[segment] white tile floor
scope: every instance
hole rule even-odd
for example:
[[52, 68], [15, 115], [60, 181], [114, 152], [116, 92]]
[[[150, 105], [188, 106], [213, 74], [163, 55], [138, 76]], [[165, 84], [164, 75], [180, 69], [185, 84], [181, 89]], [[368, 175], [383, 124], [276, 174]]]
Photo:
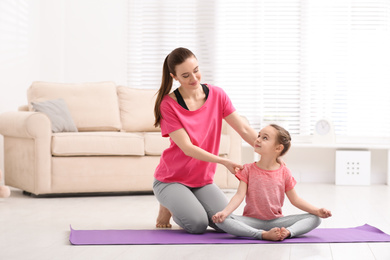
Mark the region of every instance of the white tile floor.
[[[51, 198], [34, 198], [23, 195], [20, 190], [12, 189], [12, 197], [5, 199], [0, 199], [0, 259], [51, 259], [206, 259], [293, 259], [390, 259], [390, 243], [315, 244], [284, 244], [258, 245], [254, 244], [236, 245], [150, 245], [136, 246], [132, 245], [114, 246], [72, 246], [69, 242], [69, 225], [76, 229], [149, 229], [153, 228], [158, 207], [158, 203], [152, 195]], [[377, 227], [390, 235], [390, 186], [382, 185], [353, 187], [347, 186], [338, 186], [327, 184], [298, 184], [297, 191], [305, 199], [318, 206], [326, 207], [332, 210], [334, 216], [323, 221], [320, 227], [324, 228], [339, 227], [350, 227], [362, 225], [366, 223]], [[290, 214], [301, 212], [286, 202], [283, 213]], [[230, 198], [235, 191], [226, 191], [226, 195]], [[236, 213], [242, 212], [241, 206]]]

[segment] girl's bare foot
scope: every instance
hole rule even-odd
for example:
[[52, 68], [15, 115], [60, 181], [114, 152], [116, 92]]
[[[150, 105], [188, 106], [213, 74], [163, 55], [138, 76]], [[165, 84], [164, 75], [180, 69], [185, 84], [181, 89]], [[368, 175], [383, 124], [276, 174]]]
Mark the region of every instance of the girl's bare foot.
[[262, 239], [265, 240], [277, 241], [281, 239], [281, 232], [280, 228], [275, 227], [268, 231], [263, 231], [262, 235]]
[[172, 215], [170, 211], [166, 208], [160, 204], [160, 207], [158, 216], [156, 222], [156, 228], [171, 228], [172, 226], [170, 223], [170, 219]]
[[280, 229], [281, 239], [279, 240], [283, 240], [289, 237], [291, 233], [290, 232], [290, 231], [283, 227]]

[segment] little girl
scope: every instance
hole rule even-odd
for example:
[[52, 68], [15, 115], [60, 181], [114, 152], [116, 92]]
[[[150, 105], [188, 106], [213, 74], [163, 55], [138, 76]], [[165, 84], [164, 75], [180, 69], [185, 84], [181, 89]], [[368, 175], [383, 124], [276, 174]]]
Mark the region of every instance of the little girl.
[[[291, 138], [289, 133], [283, 128], [275, 124], [271, 124], [260, 131], [254, 145], [254, 151], [262, 156], [259, 161], [254, 163], [244, 165], [243, 170], [237, 172], [236, 176], [240, 181], [237, 191], [225, 209], [217, 213], [212, 217], [215, 224], [224, 231], [233, 235], [252, 238], [276, 241], [298, 236], [308, 232], [318, 227], [321, 222], [320, 218], [327, 218], [331, 216], [331, 212], [324, 208], [318, 208], [310, 204], [298, 196], [294, 188], [296, 181], [292, 176], [290, 171], [278, 158], [286, 153], [291, 145]], [[295, 215], [285, 216], [282, 215], [282, 208], [284, 200], [284, 194], [286, 194], [292, 205], [308, 213]], [[242, 202], [246, 196], [246, 207], [245, 205], [243, 216], [239, 216], [231, 214]]]

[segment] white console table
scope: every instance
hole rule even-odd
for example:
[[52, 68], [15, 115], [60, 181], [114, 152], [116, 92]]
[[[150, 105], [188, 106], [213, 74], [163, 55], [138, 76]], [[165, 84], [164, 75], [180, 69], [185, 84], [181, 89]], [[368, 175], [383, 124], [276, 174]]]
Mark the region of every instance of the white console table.
[[326, 144], [304, 143], [300, 143], [296, 142], [296, 143], [292, 142], [292, 147], [301, 148], [317, 148], [343, 150], [387, 150], [387, 182], [386, 180], [387, 185], [390, 185], [390, 144], [386, 144], [382, 145], [378, 144], [357, 144], [335, 143]]
[[[383, 150], [387, 151], [387, 169], [386, 184], [390, 186], [390, 144], [382, 144], [384, 145], [376, 144], [369, 144], [371, 143], [366, 144], [344, 143], [338, 143], [322, 144], [303, 142], [293, 142], [292, 147], [300, 149], [325, 149], [344, 150]], [[257, 161], [259, 159], [259, 155], [253, 152], [254, 161]], [[245, 142], [243, 142], [243, 147], [253, 149]]]

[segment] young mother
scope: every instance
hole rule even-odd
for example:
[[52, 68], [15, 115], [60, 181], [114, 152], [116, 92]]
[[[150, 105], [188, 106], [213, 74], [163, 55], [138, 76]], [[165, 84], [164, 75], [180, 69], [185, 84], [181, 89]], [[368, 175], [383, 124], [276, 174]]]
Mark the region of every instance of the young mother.
[[[166, 227], [171, 227], [170, 222], [171, 215], [176, 223], [189, 233], [203, 233], [209, 225], [217, 229], [212, 220], [212, 216], [225, 208], [228, 202], [224, 194], [213, 182], [214, 175], [216, 170], [216, 163], [224, 165], [231, 173], [235, 174], [235, 168], [242, 168], [241, 165], [224, 158], [218, 156], [220, 141], [222, 118], [235, 129], [245, 141], [252, 145], [257, 137], [257, 132], [244, 122], [236, 112], [229, 98], [221, 88], [207, 84], [201, 84], [201, 75], [197, 59], [191, 51], [185, 48], [177, 48], [166, 57], [163, 67], [162, 83], [158, 93], [154, 111], [155, 115], [155, 127], [160, 126], [163, 137], [170, 137], [170, 147], [165, 150], [155, 171], [155, 180], [153, 186], [154, 193], [160, 203], [160, 209], [156, 226], [161, 228]], [[173, 80], [180, 82], [180, 87], [171, 93]]]

